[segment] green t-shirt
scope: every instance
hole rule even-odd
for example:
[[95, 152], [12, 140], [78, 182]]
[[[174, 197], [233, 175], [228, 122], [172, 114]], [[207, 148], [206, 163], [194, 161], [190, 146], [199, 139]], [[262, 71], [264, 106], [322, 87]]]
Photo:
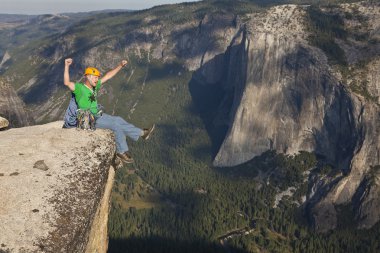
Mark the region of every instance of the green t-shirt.
[[93, 114], [97, 114], [98, 113], [97, 102], [97, 94], [101, 86], [101, 82], [99, 79], [96, 86], [94, 89], [90, 88], [88, 88], [85, 84], [81, 83], [75, 83], [75, 88], [73, 92], [75, 96], [76, 101], [78, 105], [79, 109], [86, 109], [84, 110], [90, 109], [90, 110]]

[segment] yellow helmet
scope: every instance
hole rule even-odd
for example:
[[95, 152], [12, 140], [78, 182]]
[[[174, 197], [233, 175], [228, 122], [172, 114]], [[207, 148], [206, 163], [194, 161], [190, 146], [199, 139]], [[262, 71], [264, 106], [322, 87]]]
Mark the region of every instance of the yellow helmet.
[[85, 75], [91, 75], [98, 76], [99, 78], [100, 74], [99, 70], [93, 67], [87, 67], [85, 70], [84, 76]]

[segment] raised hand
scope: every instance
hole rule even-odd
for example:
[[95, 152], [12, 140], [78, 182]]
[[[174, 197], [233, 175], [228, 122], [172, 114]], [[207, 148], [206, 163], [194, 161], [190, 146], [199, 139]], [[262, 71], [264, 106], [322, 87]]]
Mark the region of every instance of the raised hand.
[[127, 66], [128, 61], [126, 60], [122, 60], [121, 65], [123, 68], [126, 64]]
[[72, 64], [73, 60], [71, 58], [67, 58], [66, 60], [65, 58], [65, 64], [66, 66], [70, 66]]

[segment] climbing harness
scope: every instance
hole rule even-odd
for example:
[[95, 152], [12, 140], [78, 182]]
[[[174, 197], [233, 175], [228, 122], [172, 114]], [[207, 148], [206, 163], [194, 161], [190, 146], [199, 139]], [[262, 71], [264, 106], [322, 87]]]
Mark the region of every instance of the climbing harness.
[[[76, 127], [77, 129], [90, 130], [94, 130], [96, 129], [95, 125], [96, 121], [96, 119], [102, 116], [103, 112], [103, 108], [104, 107], [99, 104], [98, 105], [98, 112], [95, 116], [90, 110], [91, 109], [79, 109], [73, 93], [72, 92], [72, 96], [64, 117], [64, 123], [63, 128], [72, 128]], [[97, 91], [93, 91], [93, 93], [89, 99], [94, 100], [96, 100], [97, 95]], [[78, 81], [79, 83], [83, 78], [83, 77]]]
[[95, 124], [96, 122], [96, 117], [91, 112], [89, 109], [78, 109], [77, 112], [77, 129], [88, 130], [92, 130], [92, 131], [96, 130]]

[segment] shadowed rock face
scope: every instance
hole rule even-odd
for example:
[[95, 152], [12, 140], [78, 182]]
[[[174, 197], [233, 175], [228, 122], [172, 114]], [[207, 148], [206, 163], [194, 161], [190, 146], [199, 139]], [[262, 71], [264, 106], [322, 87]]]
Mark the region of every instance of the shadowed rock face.
[[0, 117], [0, 129], [3, 129], [9, 126], [9, 121], [7, 119]]
[[63, 122], [56, 122], [48, 124], [23, 128], [16, 128], [0, 132], [0, 196], [0, 244], [5, 252], [107, 252], [107, 228], [108, 206], [113, 179], [113, 168], [110, 172], [111, 162], [114, 156], [115, 146], [111, 132], [103, 130], [97, 130], [93, 132], [70, 129], [61, 129]]
[[[335, 205], [352, 205], [358, 228], [370, 228], [380, 220], [379, 203], [379, 169], [378, 171], [380, 142], [379, 135], [379, 110], [378, 105], [369, 103], [363, 103], [357, 98], [352, 100], [357, 108], [361, 108], [353, 116], [357, 122], [358, 136], [358, 140], [352, 155], [352, 159], [347, 173], [340, 176], [339, 180], [331, 180], [321, 188], [317, 202], [312, 211], [312, 217], [316, 228], [321, 231], [327, 231], [336, 227], [339, 214], [336, 213]], [[328, 185], [328, 191], [322, 188]]]

